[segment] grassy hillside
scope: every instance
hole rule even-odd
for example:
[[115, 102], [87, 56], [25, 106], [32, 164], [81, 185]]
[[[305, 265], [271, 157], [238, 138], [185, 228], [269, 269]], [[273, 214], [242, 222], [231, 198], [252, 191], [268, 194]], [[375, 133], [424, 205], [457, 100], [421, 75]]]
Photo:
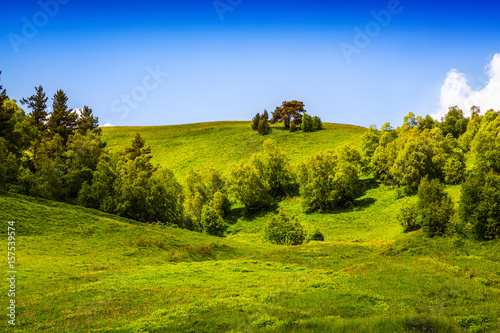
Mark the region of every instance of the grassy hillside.
[[[298, 246], [277, 246], [262, 241], [268, 211], [250, 218], [242, 216], [242, 208], [235, 204], [227, 221], [229, 227], [225, 239], [164, 226], [143, 224], [86, 208], [0, 192], [0, 216], [6, 241], [7, 221], [15, 220], [17, 269], [17, 331], [24, 332], [481, 332], [500, 332], [500, 242], [494, 241], [481, 243], [449, 238], [425, 238], [420, 231], [404, 235], [395, 218], [395, 213], [407, 199], [397, 199], [396, 190], [370, 178], [363, 180], [364, 194], [350, 205], [329, 213], [303, 214], [299, 198], [290, 198], [269, 209], [273, 212], [279, 206], [296, 215], [307, 231], [319, 228], [325, 235], [325, 242], [313, 242]], [[215, 168], [223, 172], [229, 163], [247, 158], [259, 149], [265, 138], [250, 130], [248, 122], [228, 122], [145, 128], [105, 128], [104, 135], [111, 149], [122, 149], [129, 144], [136, 132], [140, 132], [152, 148], [155, 161], [170, 168], [180, 177], [192, 166], [196, 169]], [[358, 144], [364, 128], [327, 123], [326, 130], [314, 133], [288, 133], [276, 128], [270, 136], [284, 148], [294, 163], [317, 151], [346, 143]], [[459, 186], [446, 189], [456, 203], [459, 198]], [[1, 292], [0, 303], [8, 304], [7, 292]], [[1, 320], [0, 331], [8, 329], [7, 320]], [[3, 278], [0, 289], [8, 291], [7, 280]]]
[[146, 145], [151, 146], [154, 162], [171, 168], [174, 173], [182, 178], [190, 167], [196, 170], [205, 170], [213, 167], [223, 173], [232, 162], [249, 159], [250, 155], [260, 150], [264, 141], [269, 138], [276, 140], [281, 148], [285, 150], [292, 163], [300, 162], [318, 150], [330, 148], [345, 144], [360, 145], [360, 139], [366, 128], [356, 126], [325, 123], [325, 130], [311, 133], [290, 133], [284, 130], [281, 125], [273, 127], [271, 135], [261, 136], [250, 129], [250, 122], [213, 122], [181, 125], [152, 127], [109, 127], [103, 128], [103, 137], [111, 150], [121, 150], [130, 145], [136, 133], [140, 133], [146, 141]]
[[[347, 332], [469, 332], [469, 326], [478, 331], [498, 332], [500, 307], [500, 244], [496, 242], [483, 243], [461, 242], [445, 238], [427, 239], [418, 232], [407, 235], [384, 235], [385, 226], [379, 226], [378, 238], [366, 237], [365, 227], [352, 218], [350, 223], [332, 221], [330, 237], [334, 238], [334, 230], [346, 235], [351, 233], [362, 240], [354, 242], [347, 240], [315, 242], [300, 246], [282, 247], [254, 241], [239, 241], [241, 237], [218, 238], [162, 226], [148, 226], [87, 209], [25, 197], [2, 194], [0, 198], [0, 218], [5, 229], [7, 220], [15, 220], [17, 231], [17, 268], [18, 332], [78, 332], [85, 331], [108, 332], [252, 332], [268, 331], [283, 332], [324, 331]], [[338, 212], [338, 217], [347, 221], [353, 212]], [[1, 290], [8, 290], [7, 282], [2, 279]], [[1, 303], [7, 303], [6, 293], [2, 293]], [[7, 324], [3, 319], [0, 327], [6, 328]]]

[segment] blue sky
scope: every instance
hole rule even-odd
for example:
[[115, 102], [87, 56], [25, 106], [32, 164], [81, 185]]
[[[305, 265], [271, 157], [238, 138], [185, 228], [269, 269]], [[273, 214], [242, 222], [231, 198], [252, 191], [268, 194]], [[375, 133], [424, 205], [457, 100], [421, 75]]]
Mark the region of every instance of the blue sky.
[[68, 94], [70, 107], [90, 106], [103, 124], [126, 125], [162, 125], [224, 120], [248, 120], [265, 108], [271, 112], [285, 100], [302, 100], [310, 114], [320, 116], [323, 121], [367, 126], [374, 123], [380, 127], [386, 120], [397, 126], [409, 111], [418, 115], [439, 114], [452, 103], [467, 109], [474, 101], [482, 107], [500, 109], [500, 88], [495, 84], [500, 78], [500, 55], [500, 25], [498, 19], [500, 5], [497, 1], [467, 2], [449, 2], [410, 0], [329, 2], [321, 1], [206, 0], [202, 1], [93, 1], [67, 0], [16, 1], [6, 0], [0, 15], [0, 66], [2, 82], [11, 98], [19, 99], [33, 94], [35, 85], [42, 84], [49, 95], [61, 88]]

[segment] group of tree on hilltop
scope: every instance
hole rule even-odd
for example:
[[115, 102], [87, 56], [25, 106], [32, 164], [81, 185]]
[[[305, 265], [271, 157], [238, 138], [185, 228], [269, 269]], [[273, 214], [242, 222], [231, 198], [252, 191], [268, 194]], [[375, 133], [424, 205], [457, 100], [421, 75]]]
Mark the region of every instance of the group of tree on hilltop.
[[285, 129], [291, 132], [295, 132], [300, 129], [304, 132], [311, 132], [321, 130], [323, 126], [321, 119], [317, 116], [313, 117], [306, 113], [304, 103], [296, 100], [291, 101], [284, 101], [281, 106], [276, 107], [270, 120], [268, 112], [266, 109], [262, 114], [257, 113], [253, 119], [251, 127], [261, 135], [265, 135], [271, 133], [271, 128], [270, 124], [283, 123]]

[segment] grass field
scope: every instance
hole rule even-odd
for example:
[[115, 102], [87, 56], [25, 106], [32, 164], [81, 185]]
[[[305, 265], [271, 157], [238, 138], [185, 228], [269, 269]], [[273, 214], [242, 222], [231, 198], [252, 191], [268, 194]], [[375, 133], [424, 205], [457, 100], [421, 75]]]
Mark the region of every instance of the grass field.
[[[365, 192], [353, 205], [327, 214], [303, 214], [299, 198], [290, 198], [278, 204], [296, 215], [308, 231], [317, 227], [325, 234], [325, 242], [313, 242], [298, 246], [278, 246], [262, 242], [262, 228], [267, 218], [267, 212], [251, 217], [243, 217], [240, 206], [234, 205], [228, 221], [227, 237], [219, 238], [159, 225], [146, 225], [90, 209], [0, 192], [0, 218], [6, 239], [7, 221], [16, 220], [17, 291], [17, 318], [15, 330], [25, 332], [500, 332], [500, 241], [482, 243], [452, 238], [427, 238], [419, 231], [403, 235], [394, 215], [405, 199], [397, 199], [396, 190], [369, 178], [363, 180]], [[264, 139], [250, 130], [247, 123], [211, 123], [153, 128], [108, 128], [103, 131], [111, 149], [123, 149], [138, 130], [152, 147], [156, 162], [169, 167], [181, 177], [191, 164], [200, 169], [212, 166], [224, 172], [228, 163], [246, 158], [258, 149]], [[320, 132], [291, 134], [276, 129], [271, 136], [283, 147], [290, 147], [289, 156], [295, 164], [313, 151], [348, 143], [358, 144], [363, 128], [327, 124], [327, 129]], [[2, 278], [0, 303], [7, 305], [8, 281]], [[456, 203], [459, 198], [459, 187], [448, 187], [448, 191]], [[0, 331], [8, 329], [7, 319], [0, 321]]]

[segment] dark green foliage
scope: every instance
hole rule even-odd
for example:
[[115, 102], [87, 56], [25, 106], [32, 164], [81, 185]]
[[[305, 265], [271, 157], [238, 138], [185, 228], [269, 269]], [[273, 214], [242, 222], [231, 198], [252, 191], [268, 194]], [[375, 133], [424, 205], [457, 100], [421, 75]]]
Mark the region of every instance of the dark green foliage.
[[303, 132], [312, 132], [314, 129], [313, 119], [312, 116], [311, 116], [306, 113], [304, 113], [301, 126]]
[[11, 184], [15, 182], [17, 177], [17, 174], [19, 166], [19, 162], [16, 158], [14, 154], [8, 151], [7, 147], [7, 143], [4, 138], [0, 137], [0, 190], [7, 190], [7, 184]]
[[40, 133], [44, 132], [47, 128], [46, 122], [48, 117], [47, 104], [48, 98], [43, 90], [43, 87], [41, 86], [35, 87], [36, 93], [28, 98], [24, 98], [20, 100], [21, 104], [25, 105], [32, 110], [31, 111], [28, 116], [30, 119], [32, 124], [37, 128]]
[[89, 131], [93, 131], [97, 130], [98, 124], [98, 117], [93, 116], [92, 110], [88, 106], [84, 106], [82, 110], [80, 115], [77, 120], [77, 125], [78, 129], [82, 134], [86, 134]]
[[247, 213], [260, 210], [270, 205], [272, 200], [269, 193], [270, 189], [269, 185], [263, 180], [261, 178], [257, 169], [251, 164], [241, 162], [230, 169], [228, 173], [228, 178], [227, 182], [229, 187], [229, 192], [233, 197], [244, 205]]
[[257, 153], [253, 155], [250, 162], [257, 170], [261, 179], [269, 185], [270, 193], [273, 197], [278, 198], [288, 196], [296, 190], [296, 181], [286, 154], [277, 146], [276, 142], [268, 138], [263, 145], [263, 152]]
[[281, 207], [276, 214], [270, 214], [269, 217], [268, 222], [265, 228], [265, 236], [266, 240], [272, 243], [280, 245], [299, 245], [303, 243], [305, 239], [305, 233], [303, 227], [294, 215], [288, 215]]
[[500, 175], [490, 172], [486, 174], [478, 172], [474, 172], [462, 185], [460, 208], [459, 213], [463, 222], [471, 225], [471, 230], [474, 237], [480, 240], [488, 240], [500, 237]]
[[313, 131], [318, 131], [323, 129], [323, 125], [321, 120], [320, 117], [316, 116], [314, 116], [312, 120], [313, 122]]
[[258, 134], [263, 135], [265, 135], [271, 133], [271, 128], [268, 120], [261, 118], [258, 124], [257, 130]]
[[281, 123], [283, 121], [285, 129], [292, 129], [290, 125], [295, 124], [295, 132], [300, 125], [302, 121], [302, 114], [306, 112], [304, 108], [304, 103], [296, 100], [291, 101], [284, 101], [281, 106], [277, 107], [273, 113], [273, 116], [271, 120], [271, 125], [277, 122]]
[[259, 123], [261, 119], [260, 113], [257, 113], [253, 119], [252, 120], [252, 124], [251, 126], [253, 130], [257, 130], [259, 125]]
[[322, 232], [318, 229], [316, 229], [309, 234], [308, 234], [306, 238], [306, 242], [313, 241], [324, 241], [324, 236]]
[[418, 216], [417, 205], [406, 202], [401, 208], [397, 215], [397, 219], [403, 228], [403, 232], [409, 232], [417, 230], [421, 228], [417, 221]]
[[83, 183], [83, 184], [78, 196], [78, 203], [83, 206], [98, 209], [110, 213], [114, 213], [116, 210], [115, 192], [117, 188], [117, 183], [119, 176], [119, 172], [124, 162], [123, 157], [117, 154], [113, 155], [102, 155], [93, 174], [92, 183]]
[[126, 148], [124, 152], [125, 157], [131, 160], [135, 160], [138, 157], [143, 155], [150, 156], [151, 152], [151, 148], [150, 147], [144, 148], [145, 146], [145, 140], [141, 137], [140, 133], [136, 133], [134, 140], [132, 142], [131, 146]]
[[337, 206], [341, 206], [348, 202], [351, 202], [360, 195], [359, 168], [356, 162], [360, 160], [360, 155], [353, 153], [354, 149], [344, 146], [332, 151], [319, 152], [308, 159], [306, 163], [301, 164], [299, 174], [300, 192], [303, 199], [303, 205], [306, 211], [326, 210], [331, 209]]
[[62, 90], [58, 90], [53, 97], [52, 112], [49, 119], [48, 123], [48, 127], [52, 134], [59, 134], [63, 139], [65, 143], [69, 137], [75, 130], [77, 126], [77, 120], [78, 116], [73, 110], [69, 109], [67, 105], [68, 99], [67, 95]]
[[446, 231], [447, 227], [454, 212], [453, 203], [449, 197], [444, 191], [444, 186], [436, 179], [429, 180], [426, 176], [421, 182], [418, 191], [418, 196], [419, 200], [417, 204], [418, 216], [418, 223], [422, 228], [425, 234], [430, 237], [438, 235], [443, 235]]
[[213, 205], [209, 204], [204, 206], [202, 211], [201, 218], [201, 224], [203, 232], [204, 232], [210, 235], [219, 236], [223, 236], [224, 231], [226, 226], [223, 218], [218, 211]]
[[299, 128], [295, 123], [291, 123], [289, 131], [293, 133], [293, 132], [297, 132], [299, 129]]
[[462, 182], [464, 178], [465, 168], [466, 170], [465, 159], [463, 153], [459, 152], [455, 153], [446, 160], [443, 170], [445, 178], [445, 183], [455, 185], [453, 184], [458, 184]]
[[182, 226], [183, 216], [183, 202], [184, 198], [183, 194], [182, 187], [177, 181], [172, 171], [164, 168], [158, 168], [150, 179], [150, 192], [148, 198], [148, 202], [150, 210], [148, 222], [160, 222], [164, 224], [172, 224]]

